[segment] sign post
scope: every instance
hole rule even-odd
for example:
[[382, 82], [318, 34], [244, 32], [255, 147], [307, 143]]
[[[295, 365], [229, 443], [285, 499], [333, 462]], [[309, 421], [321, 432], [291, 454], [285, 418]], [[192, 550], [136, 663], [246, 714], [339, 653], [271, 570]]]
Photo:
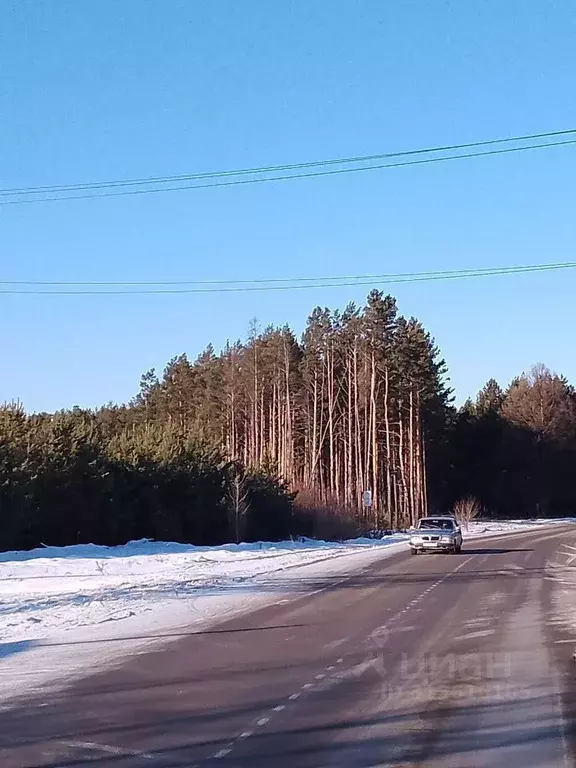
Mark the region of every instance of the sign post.
[[367, 507], [371, 507], [372, 505], [372, 494], [371, 490], [365, 490], [362, 495], [362, 500], [363, 506]]

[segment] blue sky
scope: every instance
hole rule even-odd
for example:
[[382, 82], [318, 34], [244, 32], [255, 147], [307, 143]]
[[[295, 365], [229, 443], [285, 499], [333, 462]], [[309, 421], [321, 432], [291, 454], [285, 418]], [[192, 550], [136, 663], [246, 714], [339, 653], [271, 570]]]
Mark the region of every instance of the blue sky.
[[[186, 173], [391, 151], [576, 127], [576, 9], [572, 0], [444, 2], [440, 0], [277, 0], [162, 0], [8, 0], [0, 5], [0, 186], [4, 188]], [[574, 260], [576, 147], [280, 184], [0, 208], [0, 280], [186, 280], [316, 276], [464, 268]], [[253, 316], [263, 324], [288, 322], [299, 332], [313, 305], [339, 306], [364, 299], [365, 287], [265, 294], [82, 297], [0, 296], [0, 401], [20, 398], [31, 411], [126, 400], [136, 393], [141, 372], [185, 350], [192, 358], [206, 345], [244, 336]], [[539, 360], [576, 381], [573, 307], [576, 273], [561, 273], [391, 287], [403, 313], [418, 316], [433, 333], [447, 361], [459, 401], [472, 394], [492, 375], [504, 382]]]

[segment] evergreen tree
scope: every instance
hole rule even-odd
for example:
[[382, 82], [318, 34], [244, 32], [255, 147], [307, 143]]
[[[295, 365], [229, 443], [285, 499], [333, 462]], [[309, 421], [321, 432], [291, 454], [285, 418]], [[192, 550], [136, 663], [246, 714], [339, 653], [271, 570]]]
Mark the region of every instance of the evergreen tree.
[[[218, 353], [210, 344], [192, 363], [185, 353], [170, 360], [159, 378], [153, 369], [142, 375], [139, 391], [130, 404], [109, 404], [95, 411], [77, 408], [52, 414], [27, 415], [18, 403], [0, 408], [0, 546], [5, 549], [86, 541], [109, 544], [145, 537], [211, 544], [240, 538], [274, 538], [311, 530], [310, 517], [293, 509], [298, 493], [323, 516], [355, 521], [358, 529], [405, 526], [430, 510], [446, 511], [459, 497], [474, 496], [486, 512], [503, 516], [572, 513], [576, 500], [573, 475], [576, 464], [576, 395], [566, 380], [540, 365], [514, 380], [505, 393], [493, 378], [457, 412], [452, 406], [446, 366], [433, 339], [417, 319], [400, 316], [394, 297], [372, 290], [362, 308], [349, 304], [342, 312], [318, 307], [311, 312], [300, 341], [288, 326], [260, 328], [253, 322], [247, 340], [228, 344]], [[362, 491], [371, 490], [373, 504], [369, 509], [362, 507]], [[237, 514], [231, 525], [231, 498], [234, 491]]]
[[476, 412], [478, 415], [491, 414], [500, 414], [505, 400], [505, 394], [496, 380], [491, 378], [479, 392], [476, 399]]

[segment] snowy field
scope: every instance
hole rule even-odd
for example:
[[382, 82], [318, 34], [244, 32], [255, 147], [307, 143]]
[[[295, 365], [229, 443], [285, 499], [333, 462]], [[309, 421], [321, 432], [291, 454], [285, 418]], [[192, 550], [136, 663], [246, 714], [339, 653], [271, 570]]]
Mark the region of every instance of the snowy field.
[[[42, 548], [30, 551], [0, 553], [0, 699], [37, 689], [43, 685], [74, 677], [125, 655], [146, 652], [151, 643], [165, 642], [250, 609], [322, 588], [321, 579], [346, 575], [406, 546], [407, 534], [396, 534], [379, 539], [356, 539], [340, 543], [313, 540], [200, 547], [171, 543], [141, 541], [111, 548], [92, 545]], [[476, 522], [471, 525], [464, 538], [507, 533], [550, 524], [551, 521]]]

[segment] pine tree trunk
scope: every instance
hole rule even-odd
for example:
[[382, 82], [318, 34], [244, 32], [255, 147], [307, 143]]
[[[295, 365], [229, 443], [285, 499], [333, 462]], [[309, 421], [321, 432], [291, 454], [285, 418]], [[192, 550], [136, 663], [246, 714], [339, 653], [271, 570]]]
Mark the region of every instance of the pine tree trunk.
[[360, 411], [358, 385], [358, 351], [356, 343], [354, 349], [354, 403], [355, 425], [355, 473], [356, 481], [355, 496], [358, 509], [362, 512], [361, 501], [361, 493], [364, 487], [362, 447]]
[[314, 475], [318, 475], [320, 496], [325, 502], [327, 497], [326, 492], [325, 451], [324, 449], [326, 436], [325, 433], [325, 425], [324, 421], [325, 417], [326, 380], [325, 371], [323, 366], [321, 374], [320, 396], [319, 417], [319, 434], [318, 453], [315, 459]]
[[328, 421], [329, 443], [329, 481], [328, 486], [332, 496], [335, 492], [335, 460], [334, 437], [334, 360], [333, 349], [329, 349], [328, 353], [327, 370], [328, 406]]
[[235, 391], [232, 386], [230, 397], [229, 420], [229, 458], [233, 459], [237, 458], [236, 429]]
[[399, 407], [399, 464], [402, 495], [400, 508], [402, 525], [404, 525], [408, 518], [408, 502], [407, 483], [405, 463], [406, 463], [404, 433], [404, 420], [402, 410], [402, 403], [400, 400]]
[[398, 493], [398, 482], [396, 476], [396, 471], [395, 469], [394, 480], [392, 490], [392, 494], [393, 512], [391, 516], [390, 523], [392, 530], [396, 530], [400, 528], [398, 510], [399, 506]]
[[347, 504], [352, 504], [353, 500], [352, 488], [353, 480], [353, 411], [352, 402], [353, 398], [352, 387], [352, 374], [350, 358], [348, 354], [347, 366], [348, 398], [347, 425], [347, 439], [345, 456], [346, 466], [345, 496]]
[[409, 504], [410, 522], [412, 526], [415, 521], [415, 501], [414, 450], [414, 406], [413, 389], [411, 385], [409, 396], [409, 445], [408, 462], [409, 471], [408, 475], [409, 483]]
[[285, 412], [283, 436], [284, 440], [283, 459], [284, 465], [283, 476], [293, 482], [295, 480], [293, 469], [293, 442], [292, 427], [291, 404], [290, 377], [290, 360], [289, 351], [286, 342], [284, 344], [284, 357], [285, 379], [284, 385], [285, 393]]
[[259, 452], [258, 443], [258, 437], [259, 433], [258, 426], [258, 407], [259, 403], [258, 382], [258, 357], [256, 341], [254, 341], [254, 346], [253, 350], [254, 358], [254, 369], [253, 392], [252, 415], [252, 447], [250, 461], [251, 465], [253, 466], [257, 464]]
[[370, 449], [370, 421], [371, 411], [369, 407], [369, 387], [365, 385], [368, 380], [367, 357], [364, 358], [364, 375], [363, 379], [364, 387], [364, 433], [363, 437], [364, 451], [363, 474], [363, 478], [364, 484], [362, 490], [366, 490], [369, 483], [370, 471], [369, 472]]
[[378, 471], [378, 452], [377, 429], [376, 379], [376, 364], [374, 352], [372, 352], [371, 367], [370, 400], [371, 420], [371, 447], [372, 469], [372, 499], [374, 519], [374, 528], [378, 529], [379, 494]]
[[279, 407], [278, 380], [275, 372], [272, 388], [272, 397], [269, 406], [269, 412], [268, 416], [269, 424], [269, 431], [268, 452], [273, 462], [279, 466], [281, 461], [281, 455], [279, 449], [279, 433], [277, 433], [277, 414]]
[[419, 518], [424, 516], [423, 487], [422, 478], [422, 462], [421, 441], [420, 418], [419, 411], [416, 415], [415, 432], [415, 454], [416, 492], [416, 506], [414, 523]]
[[265, 441], [265, 415], [264, 392], [264, 388], [262, 385], [261, 389], [260, 404], [260, 414], [259, 425], [260, 429], [259, 438], [259, 446], [258, 465], [261, 467], [264, 461]]
[[391, 523], [392, 522], [391, 499], [391, 466], [392, 462], [391, 449], [390, 420], [389, 415], [389, 370], [387, 365], [385, 371], [384, 411], [385, 429], [386, 453], [386, 505], [387, 507], [386, 514]]
[[314, 374], [313, 399], [312, 430], [312, 450], [311, 454], [308, 458], [309, 468], [309, 481], [312, 488], [316, 485], [314, 476], [315, 470], [316, 457], [318, 452], [318, 376], [316, 368]]
[[424, 425], [420, 416], [420, 444], [422, 460], [421, 459], [422, 473], [422, 515], [424, 516], [428, 514], [428, 501], [427, 480], [426, 457], [426, 446], [424, 430]]

